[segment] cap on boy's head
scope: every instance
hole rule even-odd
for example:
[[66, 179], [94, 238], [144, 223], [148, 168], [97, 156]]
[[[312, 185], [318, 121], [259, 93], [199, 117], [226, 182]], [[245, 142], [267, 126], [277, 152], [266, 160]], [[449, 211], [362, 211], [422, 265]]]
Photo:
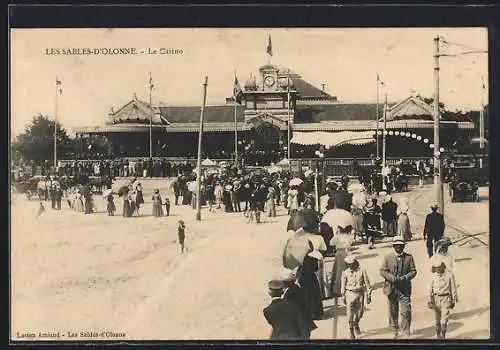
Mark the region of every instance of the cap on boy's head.
[[182, 220], [178, 220], [179, 225], [180, 224], [184, 224], [184, 221]]
[[357, 262], [356, 258], [354, 256], [350, 255], [348, 255], [344, 260], [345, 264], [347, 265], [351, 265]]
[[438, 204], [434, 204], [432, 205], [431, 206], [432, 211], [433, 210], [437, 210], [439, 208]]
[[268, 287], [270, 291], [280, 291], [284, 289], [284, 285], [282, 281], [278, 280], [272, 280], [268, 282]]

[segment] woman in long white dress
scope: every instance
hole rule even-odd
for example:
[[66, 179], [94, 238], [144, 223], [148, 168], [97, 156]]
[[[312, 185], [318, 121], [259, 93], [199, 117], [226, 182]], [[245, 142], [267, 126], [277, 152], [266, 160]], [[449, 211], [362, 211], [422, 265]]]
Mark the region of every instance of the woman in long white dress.
[[74, 207], [76, 212], [84, 212], [84, 208], [83, 197], [79, 189], [77, 189], [75, 194]]

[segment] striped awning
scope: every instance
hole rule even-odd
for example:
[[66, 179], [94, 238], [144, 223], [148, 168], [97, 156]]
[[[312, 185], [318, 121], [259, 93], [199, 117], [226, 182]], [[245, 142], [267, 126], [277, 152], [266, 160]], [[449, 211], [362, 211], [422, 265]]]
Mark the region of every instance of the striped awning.
[[303, 145], [322, 145], [328, 148], [349, 144], [354, 145], [364, 145], [375, 141], [374, 137], [375, 131], [357, 132], [348, 131], [340, 132], [320, 132], [294, 132], [291, 143]]

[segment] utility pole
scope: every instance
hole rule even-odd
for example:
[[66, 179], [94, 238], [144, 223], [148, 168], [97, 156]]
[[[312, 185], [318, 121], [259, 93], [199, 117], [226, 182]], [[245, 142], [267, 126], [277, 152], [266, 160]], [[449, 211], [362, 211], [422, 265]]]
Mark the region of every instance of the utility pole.
[[439, 99], [439, 56], [440, 58], [439, 49], [439, 43], [440, 39], [438, 35], [434, 38], [435, 46], [435, 53], [434, 58], [435, 64], [434, 68], [435, 84], [434, 109], [434, 180], [435, 192], [436, 198], [436, 202], [439, 207], [438, 209], [444, 216], [444, 201], [442, 179], [441, 159], [440, 148], [440, 122]]
[[200, 117], [199, 138], [198, 143], [198, 147], [197, 170], [197, 177], [196, 181], [197, 185], [196, 190], [196, 199], [197, 203], [196, 208], [196, 220], [199, 221], [201, 220], [201, 164], [202, 142], [203, 129], [204, 117], [204, 112], [206, 101], [206, 96], [208, 80], [208, 77], [205, 77], [205, 81], [203, 85], [203, 97], [201, 110]]

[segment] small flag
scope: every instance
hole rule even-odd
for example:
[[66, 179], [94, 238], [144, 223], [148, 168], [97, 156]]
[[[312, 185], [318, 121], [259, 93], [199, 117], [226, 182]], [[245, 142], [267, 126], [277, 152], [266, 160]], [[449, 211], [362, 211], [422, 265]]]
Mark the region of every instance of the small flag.
[[154, 86], [151, 73], [150, 72], [149, 85], [151, 90], [155, 89], [154, 88]]
[[272, 45], [271, 37], [269, 33], [269, 35], [267, 49], [266, 51], [269, 56], [273, 56]]
[[378, 72], [377, 75], [377, 80], [382, 86], [386, 86], [384, 82], [380, 79]]
[[56, 76], [56, 86], [59, 86], [59, 92], [61, 96], [62, 94], [62, 83]]
[[234, 98], [237, 103], [241, 103], [242, 98], [243, 96], [243, 92], [241, 88], [236, 75], [235, 74], [235, 78], [233, 90], [233, 94]]

